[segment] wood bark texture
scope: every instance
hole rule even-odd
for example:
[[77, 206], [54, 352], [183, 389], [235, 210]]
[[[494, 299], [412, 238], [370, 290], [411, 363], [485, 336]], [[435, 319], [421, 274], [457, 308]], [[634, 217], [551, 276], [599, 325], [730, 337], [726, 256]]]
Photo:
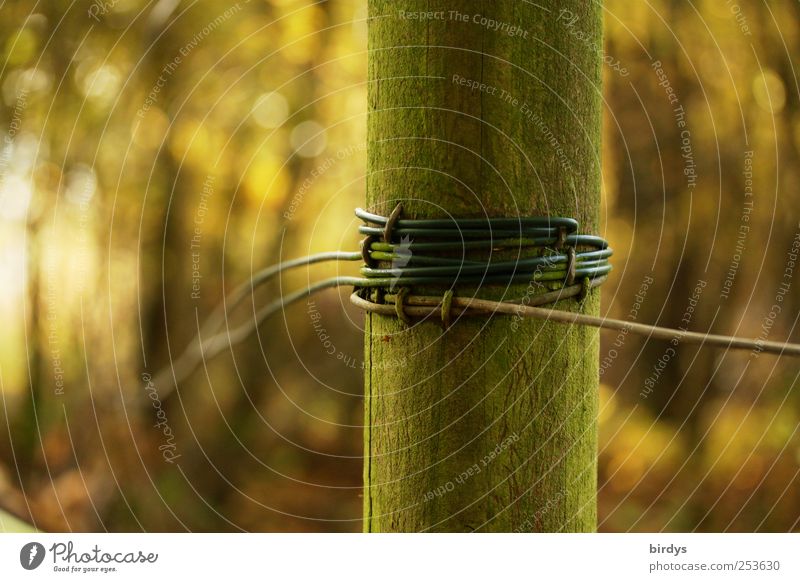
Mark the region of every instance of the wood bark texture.
[[[598, 233], [600, 191], [602, 3], [588, 0], [486, 0], [369, 0], [368, 208], [386, 215], [400, 201], [408, 218], [549, 215], [578, 218], [583, 233]], [[426, 531], [593, 531], [596, 526], [596, 486], [598, 338], [596, 329], [504, 317], [460, 319], [445, 331], [438, 320], [408, 326], [393, 317], [366, 315], [364, 529], [369, 532]], [[600, 294], [596, 289], [586, 301], [564, 300], [554, 308], [597, 314]], [[528, 285], [478, 289], [479, 297], [497, 299], [525, 296]], [[471, 295], [475, 289], [458, 288], [458, 295]]]

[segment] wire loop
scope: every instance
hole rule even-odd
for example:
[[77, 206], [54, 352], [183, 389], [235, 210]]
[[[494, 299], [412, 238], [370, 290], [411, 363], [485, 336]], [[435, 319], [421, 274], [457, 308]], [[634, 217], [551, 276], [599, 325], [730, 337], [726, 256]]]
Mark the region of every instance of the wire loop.
[[407, 325], [411, 325], [411, 321], [410, 317], [406, 313], [404, 307], [404, 298], [408, 293], [410, 289], [403, 287], [397, 293], [395, 297], [395, 312], [398, 318], [402, 321]]
[[372, 235], [368, 235], [360, 242], [361, 248], [361, 254], [364, 264], [370, 267], [376, 267], [376, 262], [372, 258], [370, 254], [370, 248], [373, 242], [375, 242], [375, 237]]
[[569, 286], [573, 284], [575, 280], [576, 274], [576, 252], [574, 247], [569, 247], [567, 251], [568, 260], [567, 267], [567, 275], [565, 281], [565, 285]]
[[383, 235], [383, 239], [385, 243], [391, 244], [392, 240], [392, 232], [399, 218], [403, 211], [403, 207], [402, 204], [398, 203], [393, 210], [387, 220], [384, 228]]
[[564, 247], [567, 242], [567, 229], [563, 226], [558, 226], [558, 234], [555, 246], [556, 249], [560, 249]]
[[454, 294], [453, 289], [448, 289], [444, 294], [442, 299], [441, 308], [441, 316], [442, 322], [444, 329], [448, 329], [451, 324], [451, 312]]

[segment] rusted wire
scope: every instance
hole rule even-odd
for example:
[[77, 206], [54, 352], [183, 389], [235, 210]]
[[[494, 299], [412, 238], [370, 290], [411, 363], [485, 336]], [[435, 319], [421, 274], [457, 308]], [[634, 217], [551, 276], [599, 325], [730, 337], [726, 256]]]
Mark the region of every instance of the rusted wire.
[[[450, 317], [508, 315], [542, 320], [556, 323], [589, 326], [607, 330], [624, 331], [654, 339], [678, 342], [682, 344], [697, 344], [703, 347], [715, 347], [781, 355], [800, 356], [800, 344], [766, 341], [681, 330], [548, 308], [511, 301], [495, 301], [454, 296], [449, 299], [451, 311]], [[431, 296], [405, 295], [403, 311], [407, 317], [424, 318], [441, 315], [443, 306], [443, 298]], [[356, 292], [351, 295], [351, 303], [369, 313], [395, 315], [394, 295], [386, 294], [386, 304], [377, 304], [363, 298]], [[577, 293], [568, 292], [572, 295], [580, 294], [583, 285], [575, 285]]]

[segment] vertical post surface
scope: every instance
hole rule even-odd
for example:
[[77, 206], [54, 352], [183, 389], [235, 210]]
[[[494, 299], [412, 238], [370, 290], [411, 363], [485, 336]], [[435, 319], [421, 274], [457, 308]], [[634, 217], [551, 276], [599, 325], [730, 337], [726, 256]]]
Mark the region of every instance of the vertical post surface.
[[[584, 233], [598, 232], [600, 176], [602, 5], [594, 1], [369, 0], [368, 208], [387, 214], [400, 201], [408, 218], [547, 215], [576, 217]], [[504, 317], [462, 319], [445, 332], [435, 321], [408, 327], [390, 316], [366, 315], [364, 531], [593, 531], [596, 526], [596, 483], [598, 343], [596, 330]], [[554, 306], [558, 309], [598, 313], [599, 293], [596, 289], [584, 303], [569, 299]], [[523, 297], [526, 284], [509, 289], [484, 287], [477, 293], [485, 298]]]

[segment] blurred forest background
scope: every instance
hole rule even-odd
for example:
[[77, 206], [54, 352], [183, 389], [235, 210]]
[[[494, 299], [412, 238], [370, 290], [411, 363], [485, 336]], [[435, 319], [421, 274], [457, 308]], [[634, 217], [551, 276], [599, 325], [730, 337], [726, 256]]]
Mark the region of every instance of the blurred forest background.
[[[148, 381], [181, 351], [226, 291], [276, 260], [324, 250], [358, 248], [353, 207], [364, 203], [366, 118], [366, 1], [250, 0], [113, 0], [0, 2], [0, 152], [0, 395], [0, 507], [46, 530], [360, 531], [362, 476], [362, 314], [350, 308], [346, 291], [322, 294], [312, 306], [297, 305], [261, 328], [260, 334], [201, 366], [171, 395]], [[603, 234], [615, 249], [615, 271], [603, 291], [603, 312], [613, 317], [774, 340], [800, 341], [800, 271], [782, 296], [788, 254], [799, 229], [800, 101], [795, 57], [800, 54], [800, 4], [794, 1], [606, 1]], [[602, 335], [599, 522], [601, 531], [783, 531], [800, 529], [800, 397], [797, 360], [682, 346], [673, 356], [665, 343]], [[309, 279], [333, 275], [336, 266], [296, 273], [258, 295], [258, 304]], [[231, 316], [238, 323], [253, 313], [250, 302]]]

